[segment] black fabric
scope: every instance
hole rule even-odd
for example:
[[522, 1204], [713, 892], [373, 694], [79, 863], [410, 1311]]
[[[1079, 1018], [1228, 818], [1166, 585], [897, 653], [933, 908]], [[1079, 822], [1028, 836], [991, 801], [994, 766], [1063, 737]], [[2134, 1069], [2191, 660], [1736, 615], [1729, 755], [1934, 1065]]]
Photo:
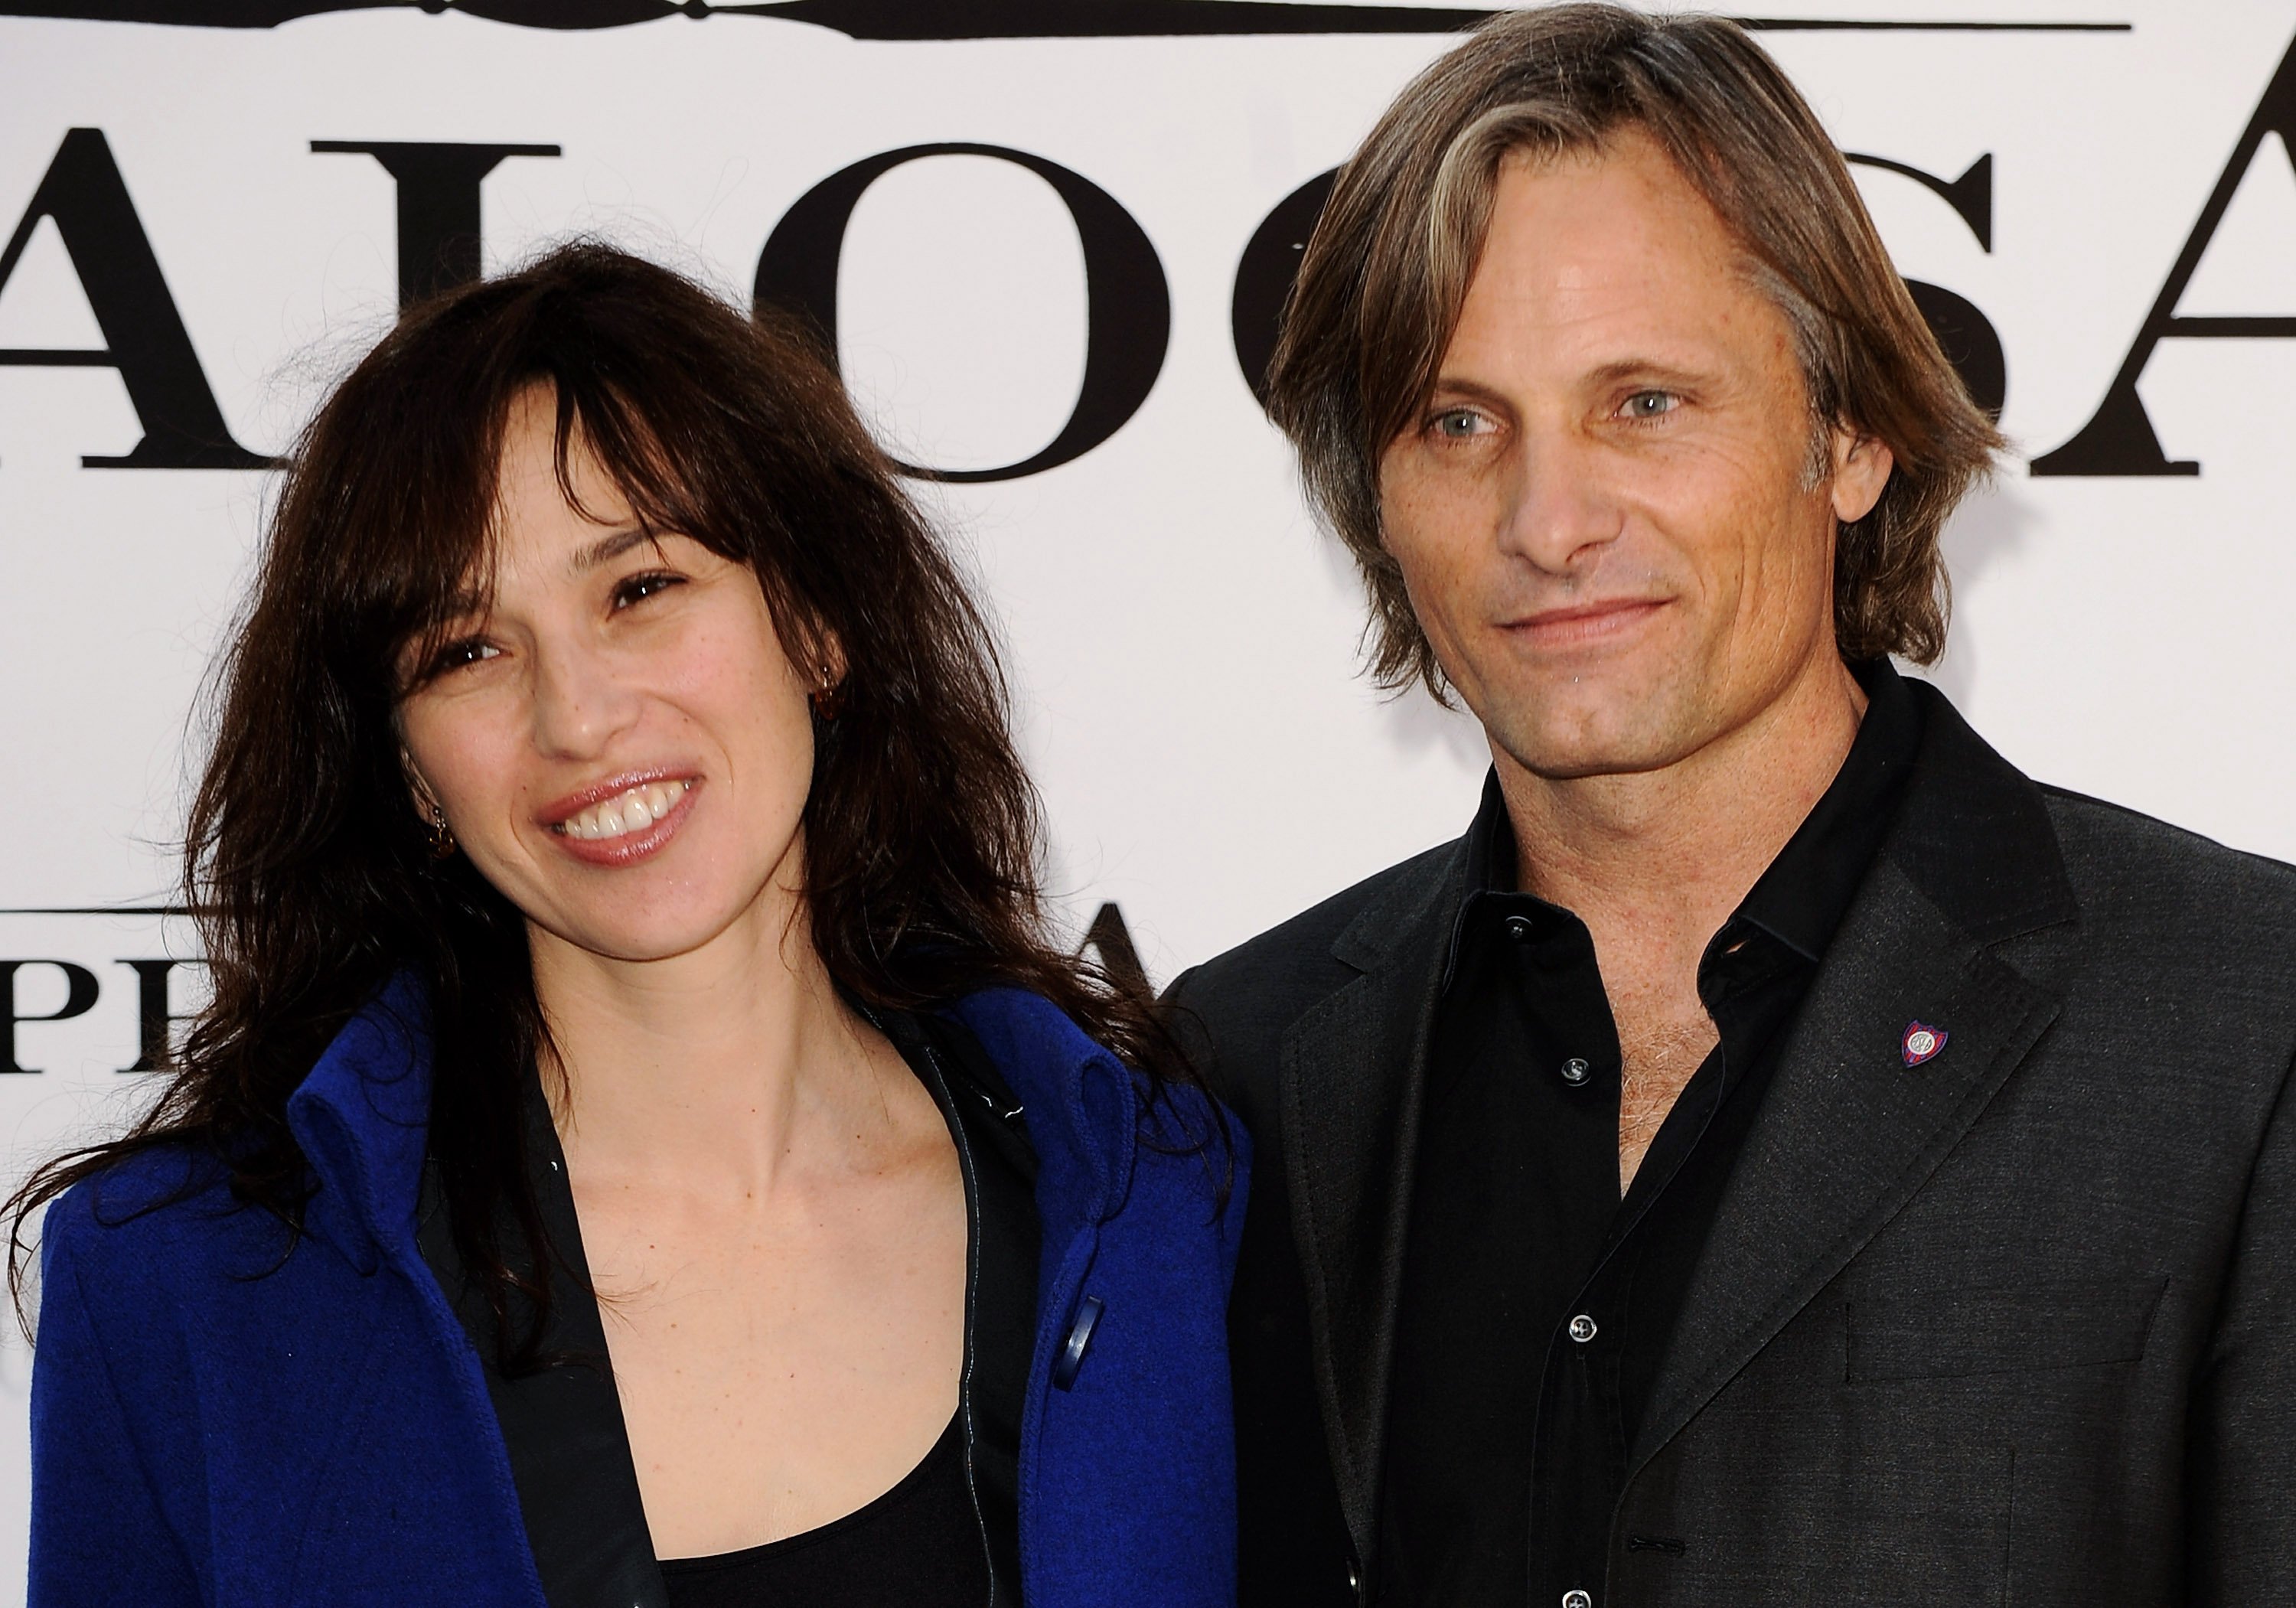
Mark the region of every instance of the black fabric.
[[[596, 1302], [594, 1298], [563, 1155], [539, 1079], [529, 1073], [525, 1099], [527, 1150], [535, 1194], [553, 1251], [551, 1319], [538, 1350], [550, 1366], [509, 1378], [499, 1368], [495, 1317], [478, 1284], [465, 1277], [433, 1165], [426, 1167], [417, 1243], [479, 1354], [508, 1456], [537, 1571], [552, 1608], [667, 1608]], [[507, 1255], [520, 1242], [506, 1224], [498, 1233]], [[513, 1269], [532, 1277], [532, 1268], [512, 1254]], [[524, 1322], [529, 1313], [513, 1307], [513, 1322]]]
[[[528, 1150], [537, 1201], [554, 1251], [552, 1321], [540, 1349], [547, 1365], [540, 1372], [505, 1379], [498, 1366], [493, 1313], [464, 1273], [434, 1173], [427, 1173], [417, 1243], [481, 1359], [545, 1596], [554, 1608], [669, 1608], [672, 1601], [652, 1545], [563, 1158], [538, 1079], [529, 1077]], [[931, 1577], [942, 1595], [882, 1598], [931, 1608], [1019, 1603], [1018, 1472], [1021, 1421], [1034, 1340], [1037, 1269], [1042, 1235], [1032, 1194], [1037, 1166], [1016, 1100], [986, 1054], [962, 1023], [940, 1016], [875, 1011], [868, 1013], [933, 1095], [955, 1141], [965, 1181], [969, 1225], [965, 1367], [958, 1415], [972, 1567], [939, 1566]], [[929, 1551], [939, 1545], [930, 1530], [916, 1538]]]
[[1516, 847], [1495, 775], [1467, 840], [1469, 890], [1460, 909], [1429, 1060], [1418, 1172], [1403, 1271], [1383, 1490], [1381, 1600], [1400, 1604], [1551, 1604], [1602, 1581], [1611, 1514], [1626, 1480], [1628, 1456], [1720, 1194], [1775, 1063], [1775, 1050], [1887, 831], [1921, 740], [1920, 711], [1898, 677], [1866, 670], [1869, 705], [1851, 749], [1825, 793], [1705, 950], [1698, 985], [1720, 1040], [1683, 1089], [1622, 1199], [1620, 1189], [1620, 1046], [1592, 940], [1578, 916], [1517, 889]]
[[971, 1479], [993, 1566], [994, 1602], [1000, 1608], [1019, 1604], [1019, 1448], [1036, 1333], [1041, 1226], [1033, 1197], [1037, 1162], [1023, 1123], [1023, 1109], [970, 1030], [949, 1017], [885, 1013], [878, 1020], [890, 1038], [926, 1078], [957, 1138], [974, 1224], [970, 1284], [964, 1410], [971, 1416]]
[[671, 1608], [904, 1608], [910, 1604], [978, 1604], [988, 1598], [988, 1580], [965, 1469], [964, 1418], [960, 1412], [916, 1468], [886, 1493], [850, 1514], [798, 1535], [731, 1554], [664, 1561], [660, 1566]]

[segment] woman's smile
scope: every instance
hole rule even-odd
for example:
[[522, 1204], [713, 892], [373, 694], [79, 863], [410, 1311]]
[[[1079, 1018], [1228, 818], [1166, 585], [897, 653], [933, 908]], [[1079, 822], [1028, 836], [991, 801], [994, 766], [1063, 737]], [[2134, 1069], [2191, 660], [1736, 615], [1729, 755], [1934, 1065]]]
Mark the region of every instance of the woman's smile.
[[581, 790], [541, 812], [545, 826], [570, 856], [589, 865], [619, 866], [652, 857], [668, 844], [688, 818], [700, 776], [660, 773], [615, 778]]

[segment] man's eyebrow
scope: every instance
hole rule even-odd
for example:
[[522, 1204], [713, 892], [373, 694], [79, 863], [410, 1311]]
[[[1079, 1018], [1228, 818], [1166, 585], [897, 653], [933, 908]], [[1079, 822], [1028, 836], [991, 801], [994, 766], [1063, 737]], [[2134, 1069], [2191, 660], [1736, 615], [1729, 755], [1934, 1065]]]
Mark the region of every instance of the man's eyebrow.
[[632, 525], [616, 530], [578, 551], [569, 563], [570, 572], [578, 576], [606, 564], [638, 546], [653, 542], [657, 533], [644, 525]]
[[1587, 378], [1597, 386], [1607, 386], [1631, 381], [1648, 381], [1665, 386], [1693, 387], [1705, 383], [1709, 376], [1677, 365], [1646, 357], [1628, 357], [1604, 364], [1591, 371]]
[[1496, 390], [1468, 379], [1449, 375], [1439, 375], [1431, 391], [1431, 401], [1441, 399], [1475, 401], [1500, 409], [1508, 407], [1505, 398]]

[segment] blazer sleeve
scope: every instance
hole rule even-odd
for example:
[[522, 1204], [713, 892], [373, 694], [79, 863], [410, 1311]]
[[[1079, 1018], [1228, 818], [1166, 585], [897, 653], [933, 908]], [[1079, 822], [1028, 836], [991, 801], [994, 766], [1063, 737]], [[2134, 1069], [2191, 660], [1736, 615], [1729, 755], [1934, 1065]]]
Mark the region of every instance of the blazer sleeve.
[[148, 1608], [200, 1604], [203, 1598], [176, 1534], [162, 1514], [149, 1471], [138, 1449], [114, 1371], [135, 1364], [104, 1344], [82, 1282], [87, 1259], [79, 1241], [94, 1228], [86, 1202], [68, 1195], [51, 1208], [42, 1245], [41, 1300], [29, 1404], [32, 1488], [27, 1608], [112, 1608], [129, 1602]]
[[2281, 1599], [2296, 1571], [2296, 1093], [2291, 1093], [2293, 1070], [2285, 1077], [2253, 1171], [2215, 1334], [2194, 1395], [2190, 1464], [2190, 1603], [2196, 1608], [2232, 1608]]

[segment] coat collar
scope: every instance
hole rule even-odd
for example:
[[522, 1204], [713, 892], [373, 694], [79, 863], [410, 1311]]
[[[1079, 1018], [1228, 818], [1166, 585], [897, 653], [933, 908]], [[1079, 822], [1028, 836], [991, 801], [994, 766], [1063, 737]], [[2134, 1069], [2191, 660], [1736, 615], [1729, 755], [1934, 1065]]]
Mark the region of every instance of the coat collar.
[[[2040, 791], [1993, 750], [1925, 683], [1906, 683], [1924, 719], [1921, 745], [1898, 813], [1826, 955], [1738, 1167], [1655, 1392], [1636, 1456], [1661, 1444], [1900, 1207], [2048, 1024], [2054, 1004], [1990, 953], [1994, 944], [2077, 916], [2077, 907]], [[1331, 944], [1331, 955], [1358, 974], [1302, 1013], [1285, 1032], [1279, 1071], [1286, 1168], [1309, 1307], [1315, 1371], [1332, 1445], [1341, 1503], [1360, 1556], [1372, 1562], [1394, 1329], [1429, 1050], [1450, 944], [1473, 870], [1464, 838], [1370, 903]], [[1918, 1076], [1890, 1081], [1904, 1024], [1916, 1019], [1949, 1026], [1953, 1049]]]
[[1082, 1227], [1103, 1222], [1120, 1207], [1131, 1180], [1140, 1126], [1140, 1096], [1132, 1073], [1052, 1003], [1022, 989], [1001, 988], [978, 991], [958, 1001], [952, 1013], [972, 1034], [1019, 1101], [1039, 1168], [1038, 1203], [1046, 1210], [1047, 1235], [1065, 1226], [1051, 1220], [1064, 1202]]
[[431, 1079], [430, 1020], [426, 995], [411, 975], [401, 972], [336, 1036], [287, 1103], [287, 1120], [318, 1185], [306, 1211], [305, 1229], [344, 1254], [363, 1273], [371, 1274], [395, 1254], [413, 1255], [428, 1129]]

